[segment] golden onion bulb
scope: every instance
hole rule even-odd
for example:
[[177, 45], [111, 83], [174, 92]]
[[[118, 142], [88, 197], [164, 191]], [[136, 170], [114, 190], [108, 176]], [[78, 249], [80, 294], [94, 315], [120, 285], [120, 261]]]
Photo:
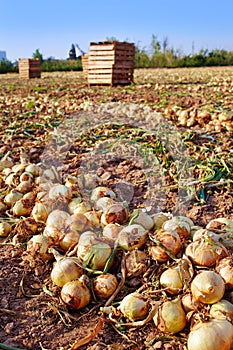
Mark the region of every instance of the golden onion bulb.
[[207, 240], [202, 238], [191, 243], [187, 246], [185, 253], [192, 261], [195, 265], [201, 266], [210, 267], [216, 264], [216, 262], [227, 256], [229, 254], [226, 248], [220, 243], [214, 242], [210, 240]]
[[113, 294], [116, 289], [118, 285], [117, 279], [113, 274], [107, 273], [108, 274], [103, 274], [99, 275], [94, 279], [93, 283], [93, 287], [95, 294], [98, 298], [104, 298], [104, 299], [108, 298]]
[[5, 221], [1, 222], [0, 223], [0, 237], [7, 237], [8, 235], [11, 231], [12, 225], [9, 223]]
[[232, 288], [233, 286], [233, 260], [232, 256], [230, 256], [220, 260], [216, 265], [215, 271], [222, 277], [228, 287]]
[[37, 223], [45, 223], [48, 217], [49, 213], [47, 208], [46, 205], [45, 205], [40, 202], [36, 202], [32, 210], [32, 212], [31, 214], [34, 219]]
[[107, 225], [103, 227], [102, 233], [103, 237], [104, 237], [113, 241], [115, 241], [117, 239], [120, 232], [123, 228], [123, 226], [118, 224], [107, 224]]
[[61, 290], [61, 300], [70, 308], [76, 310], [80, 309], [88, 305], [91, 299], [91, 295], [89, 290], [85, 283], [78, 279], [65, 283], [67, 284], [64, 284]]
[[131, 215], [132, 219], [135, 216], [132, 223], [134, 224], [138, 224], [142, 226], [147, 230], [151, 230], [153, 228], [154, 224], [154, 222], [151, 216], [141, 209], [137, 209], [133, 211]]
[[218, 318], [223, 319], [221, 318], [229, 319], [232, 323], [233, 319], [233, 305], [230, 301], [223, 299], [222, 299], [216, 303], [212, 304], [210, 308], [210, 315], [215, 318], [220, 319]]
[[126, 253], [125, 257], [126, 265], [126, 274], [127, 278], [131, 278], [131, 277], [140, 275], [141, 274], [146, 271], [147, 267], [146, 262], [147, 258], [148, 258], [146, 253], [143, 251], [136, 249], [134, 249]]
[[135, 292], [125, 296], [121, 302], [118, 308], [124, 316], [130, 320], [131, 321], [135, 321], [144, 319], [147, 315], [149, 310], [149, 304], [148, 302], [143, 296], [136, 292]]
[[[168, 251], [174, 255], [175, 255], [179, 252], [180, 252], [182, 244], [181, 245], [181, 240], [178, 234], [174, 231], [167, 231], [163, 229], [161, 229], [157, 231], [155, 235], [155, 240], [159, 243], [157, 244], [161, 243]], [[166, 253], [165, 249], [158, 245], [154, 245], [149, 247], [150, 254], [153, 259], [158, 261], [159, 262], [164, 262], [169, 260], [170, 258], [168, 254]]]
[[65, 251], [67, 251], [78, 243], [80, 235], [77, 231], [70, 228], [67, 228], [69, 229], [65, 231], [64, 235], [60, 238], [59, 243], [60, 247]]
[[199, 274], [195, 276], [191, 284], [191, 290], [193, 297], [196, 302], [201, 302], [205, 304], [212, 304], [218, 302], [223, 297], [225, 290], [225, 285], [224, 281], [220, 275], [213, 271], [209, 270], [204, 270], [199, 273]]
[[157, 309], [154, 317], [153, 318], [154, 323], [158, 330], [161, 332], [174, 334], [179, 332], [185, 328], [187, 322], [186, 319], [186, 315], [182, 306], [180, 299], [173, 299], [175, 300], [166, 301]]
[[30, 239], [27, 243], [27, 252], [28, 252], [33, 256], [37, 256], [43, 260], [44, 261], [46, 261], [52, 259], [53, 255], [48, 252], [48, 250], [50, 246], [50, 242], [48, 238], [41, 234], [40, 234], [32, 236]]
[[99, 198], [105, 197], [114, 198], [112, 199], [116, 198], [116, 194], [109, 188], [104, 186], [99, 186], [95, 188], [94, 188], [91, 193], [91, 198], [90, 198], [92, 202], [96, 202]]
[[137, 248], [140, 249], [145, 243], [147, 234], [147, 230], [142, 226], [137, 224], [132, 224], [123, 228], [120, 232], [118, 236], [118, 242], [120, 247], [125, 250], [129, 251]]
[[195, 324], [192, 328], [191, 332], [189, 333], [187, 342], [188, 350], [199, 350], [203, 349], [208, 350], [229, 350], [232, 348], [233, 340], [233, 325], [228, 321], [224, 319], [213, 319], [206, 322], [199, 322]]
[[129, 213], [126, 207], [121, 203], [114, 203], [107, 208], [101, 216], [101, 224], [104, 226], [108, 225], [106, 224], [116, 223], [120, 225], [121, 225], [127, 222], [128, 221]]
[[163, 212], [154, 214], [152, 218], [153, 218], [154, 226], [155, 229], [161, 229], [163, 225], [166, 221], [170, 219], [170, 214], [166, 213], [161, 213]]
[[13, 189], [5, 196], [4, 201], [7, 205], [11, 207], [19, 200], [23, 197], [23, 194], [20, 192], [14, 189]]
[[162, 273], [160, 277], [160, 285], [164, 288], [165, 288], [168, 293], [172, 295], [175, 295], [179, 293], [183, 288], [183, 283], [182, 276], [179, 269], [177, 268], [169, 268], [162, 272]]
[[76, 264], [72, 259], [68, 257], [64, 257], [55, 262], [55, 263], [52, 269], [50, 277], [54, 284], [60, 287], [63, 287], [65, 283], [78, 279], [82, 275], [83, 271], [83, 269]]

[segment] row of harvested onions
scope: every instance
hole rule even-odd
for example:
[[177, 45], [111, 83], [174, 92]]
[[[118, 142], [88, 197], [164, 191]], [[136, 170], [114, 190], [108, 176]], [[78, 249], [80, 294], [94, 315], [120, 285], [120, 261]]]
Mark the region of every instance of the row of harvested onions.
[[[155, 324], [155, 332], [175, 334], [181, 332], [186, 332], [188, 350], [204, 349], [208, 350], [231, 349], [233, 342], [233, 306], [232, 301], [233, 273], [233, 260], [231, 252], [233, 227], [233, 221], [226, 218], [218, 218], [210, 221], [205, 228], [195, 226], [192, 220], [185, 216], [173, 216], [168, 213], [157, 213], [150, 216], [144, 209], [135, 209], [132, 213], [126, 204], [119, 202], [113, 190], [98, 183], [98, 177], [94, 175], [80, 179], [69, 175], [62, 184], [56, 171], [52, 169], [42, 171], [39, 165], [31, 164], [22, 157], [19, 164], [14, 165], [8, 157], [0, 161], [1, 171], [1, 186], [5, 191], [0, 202], [0, 209], [4, 216], [0, 229], [0, 236], [5, 237], [11, 237], [13, 243], [17, 244], [17, 225], [23, 222], [26, 233], [24, 238], [27, 243], [27, 253], [40, 260], [53, 263], [51, 270], [51, 281], [61, 289], [60, 295], [61, 301], [69, 308], [77, 310], [87, 306], [94, 299], [101, 300], [105, 306], [101, 309], [114, 322], [122, 324], [139, 326], [151, 321]], [[111, 297], [116, 295], [123, 277], [125, 273], [125, 283], [138, 278], [141, 282], [134, 290], [118, 300], [117, 309], [111, 305]], [[157, 266], [157, 276], [144, 281], [150, 266]], [[85, 193], [89, 198], [81, 198], [82, 186], [85, 186]], [[122, 271], [121, 263], [124, 259], [125, 265]]]

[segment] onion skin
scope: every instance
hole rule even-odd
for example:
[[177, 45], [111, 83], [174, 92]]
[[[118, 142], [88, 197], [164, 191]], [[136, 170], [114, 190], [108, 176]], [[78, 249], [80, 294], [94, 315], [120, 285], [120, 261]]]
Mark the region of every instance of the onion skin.
[[180, 299], [174, 299], [176, 300], [166, 301], [158, 308], [154, 317], [153, 316], [153, 320], [158, 330], [165, 333], [169, 333], [174, 334], [179, 332], [185, 328], [187, 322], [186, 319], [186, 315], [182, 307], [182, 305]]
[[220, 260], [216, 266], [215, 270], [224, 280], [227, 286], [232, 288], [233, 286], [233, 260], [231, 256], [230, 256]]
[[145, 318], [149, 310], [149, 306], [147, 301], [139, 294], [135, 292], [136, 293], [132, 293], [125, 296], [118, 307], [122, 314], [126, 317], [131, 321], [133, 321], [140, 320]]
[[227, 319], [227, 317], [229, 321], [229, 318], [232, 323], [233, 319], [233, 304], [227, 300], [223, 299], [220, 300], [220, 301], [212, 305], [211, 306], [210, 311], [210, 315], [216, 319]]
[[118, 285], [117, 279], [116, 278], [113, 274], [107, 273], [108, 274], [103, 274], [96, 277], [93, 282], [93, 288], [95, 293], [98, 298], [102, 298], [105, 299], [110, 297], [116, 289]]
[[226, 248], [220, 243], [204, 240], [206, 239], [199, 239], [189, 244], [186, 249], [185, 253], [192, 261], [195, 265], [200, 266], [210, 267], [215, 265], [217, 261], [225, 257], [229, 254]]
[[108, 225], [106, 224], [116, 223], [120, 225], [121, 225], [127, 222], [129, 215], [127, 208], [122, 204], [120, 203], [117, 203], [110, 205], [106, 210], [101, 216], [101, 224], [104, 226]]
[[183, 288], [183, 283], [181, 274], [179, 270], [180, 269], [173, 268], [169, 268], [163, 272], [160, 277], [160, 283], [163, 288], [166, 288], [166, 290], [169, 294], [174, 295], [178, 294]]
[[85, 283], [79, 280], [75, 280], [73, 281], [68, 282], [62, 287], [61, 292], [61, 298], [64, 303], [70, 308], [76, 310], [80, 309], [88, 305], [91, 299], [91, 295], [89, 290]]
[[66, 258], [62, 258], [56, 262], [55, 263], [52, 270], [50, 275], [51, 279], [56, 286], [62, 287], [68, 282], [78, 279], [82, 275], [83, 271], [83, 269], [76, 264], [71, 258], [65, 257]]
[[191, 331], [188, 336], [187, 347], [188, 345], [188, 350], [230, 350], [233, 343], [233, 325], [229, 321], [225, 320], [220, 320], [214, 319], [207, 322], [201, 322], [196, 324]]
[[143, 226], [137, 224], [133, 224], [125, 227], [121, 230], [118, 236], [118, 238], [119, 246], [123, 249], [127, 251], [130, 251], [137, 248], [140, 249], [144, 244], [146, 240], [147, 232]]
[[221, 276], [216, 273], [216, 272], [208, 270], [209, 271], [202, 271], [197, 275], [194, 278], [191, 284], [191, 291], [195, 302], [201, 302], [205, 304], [213, 304], [217, 302], [222, 299], [223, 296], [225, 291], [225, 285], [224, 281]]
[[[162, 230], [157, 231], [155, 237], [155, 239], [163, 245], [174, 255], [175, 255], [180, 251], [181, 247], [181, 241], [179, 236], [174, 230], [173, 232], [165, 231], [164, 229], [160, 229]], [[165, 262], [169, 260], [170, 259], [169, 255], [165, 252], [165, 250], [157, 245], [150, 247], [150, 251], [151, 257], [159, 262]]]

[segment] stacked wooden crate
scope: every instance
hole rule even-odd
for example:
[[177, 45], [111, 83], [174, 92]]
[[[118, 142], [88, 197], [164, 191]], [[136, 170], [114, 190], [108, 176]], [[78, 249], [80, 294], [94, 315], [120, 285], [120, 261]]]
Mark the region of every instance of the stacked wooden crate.
[[112, 41], [106, 41], [108, 42], [90, 43], [88, 55], [88, 84], [91, 85], [105, 84], [110, 85], [125, 84], [129, 84], [133, 81], [135, 50], [133, 43], [122, 42]]
[[29, 79], [32, 78], [40, 78], [41, 76], [41, 71], [40, 60], [37, 58], [19, 58], [18, 62], [19, 74], [21, 78]]
[[83, 54], [82, 57], [82, 65], [84, 77], [86, 80], [88, 77], [88, 54]]

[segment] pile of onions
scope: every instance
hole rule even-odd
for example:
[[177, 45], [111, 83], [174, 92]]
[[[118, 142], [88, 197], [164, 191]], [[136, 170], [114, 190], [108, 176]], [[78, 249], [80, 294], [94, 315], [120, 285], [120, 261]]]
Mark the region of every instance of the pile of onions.
[[[195, 225], [191, 219], [185, 216], [174, 216], [168, 213], [149, 214], [145, 209], [135, 209], [131, 212], [125, 203], [117, 201], [117, 196], [110, 187], [102, 186], [99, 178], [94, 175], [80, 177], [68, 176], [61, 184], [57, 173], [52, 168], [42, 171], [39, 165], [31, 164], [22, 158], [20, 163], [2, 160], [2, 164], [8, 165], [1, 172], [3, 184], [7, 187], [5, 197], [1, 195], [0, 212], [9, 212], [9, 219], [0, 222], [0, 236], [2, 240], [22, 226], [27, 232], [27, 252], [37, 262], [51, 264], [51, 272], [50, 276], [52, 283], [60, 289], [60, 299], [69, 309], [78, 310], [87, 306], [93, 300], [113, 298], [120, 287], [119, 282], [125, 279], [127, 288], [122, 290], [124, 297], [117, 296], [119, 305], [114, 311], [112, 317], [120, 318], [118, 322], [143, 324], [153, 317], [153, 324], [158, 332], [175, 334], [189, 329], [187, 345], [189, 350], [230, 350], [233, 345], [233, 304], [231, 303], [233, 282], [233, 260], [231, 252], [233, 242], [232, 237], [233, 221], [226, 218], [214, 218], [203, 228]], [[160, 305], [154, 308], [153, 295], [157, 295]], [[85, 199], [80, 195], [82, 189], [85, 193]], [[55, 254], [51, 247], [55, 248], [60, 252]], [[53, 257], [57, 260], [52, 264]]]

